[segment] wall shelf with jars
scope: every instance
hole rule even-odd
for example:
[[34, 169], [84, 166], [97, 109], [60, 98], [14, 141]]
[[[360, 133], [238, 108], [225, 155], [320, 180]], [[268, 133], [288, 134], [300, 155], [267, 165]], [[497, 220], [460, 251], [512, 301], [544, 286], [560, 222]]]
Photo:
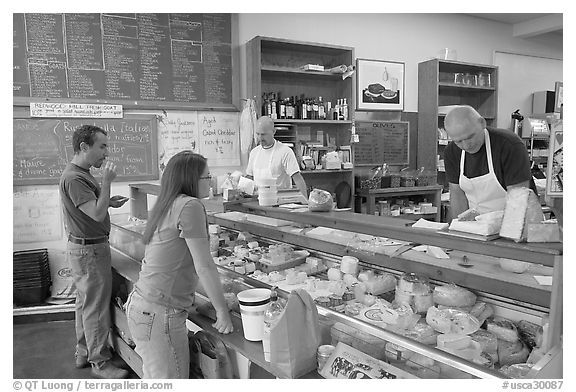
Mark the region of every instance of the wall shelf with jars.
[[[350, 149], [351, 130], [353, 122], [355, 105], [354, 88], [354, 80], [352, 76], [345, 78], [336, 68], [345, 68], [354, 62], [354, 48], [336, 45], [297, 41], [278, 38], [257, 36], [246, 43], [247, 95], [256, 99], [259, 116], [269, 116], [274, 120], [279, 140], [292, 144], [298, 159], [306, 149], [300, 146], [313, 142], [331, 150]], [[303, 174], [315, 173], [305, 177], [308, 187], [318, 187], [334, 193], [341, 182], [346, 182], [354, 195], [353, 169], [343, 168], [336, 170], [328, 170], [322, 169], [310, 170], [302, 169]]]
[[475, 108], [486, 120], [488, 126], [496, 126], [497, 114], [497, 103], [498, 67], [496, 66], [438, 59], [433, 59], [419, 63], [418, 68], [418, 135], [417, 166], [429, 169], [439, 168], [439, 183], [446, 185], [442, 164], [443, 160], [444, 149], [449, 140], [445, 137], [444, 122], [446, 115], [454, 105], [469, 105]]

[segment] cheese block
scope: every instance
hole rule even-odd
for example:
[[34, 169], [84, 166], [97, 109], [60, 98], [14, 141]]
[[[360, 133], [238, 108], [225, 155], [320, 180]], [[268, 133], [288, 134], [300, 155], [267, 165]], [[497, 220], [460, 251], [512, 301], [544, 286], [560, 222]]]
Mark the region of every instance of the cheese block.
[[528, 224], [535, 223], [540, 223], [545, 219], [538, 199], [534, 192], [528, 188], [523, 187], [508, 189], [506, 200], [506, 205], [502, 222], [499, 234], [503, 237], [511, 239], [517, 242], [523, 241], [527, 239]]
[[413, 273], [403, 273], [400, 278], [398, 282], [397, 289], [405, 293], [412, 294], [424, 294], [429, 293], [431, 289], [428, 278], [424, 276]]
[[484, 302], [476, 302], [470, 311], [470, 314], [477, 318], [481, 325], [482, 325], [487, 318], [491, 317], [494, 313], [494, 309], [491, 305], [487, 304]]
[[517, 328], [514, 323], [508, 320], [501, 318], [495, 318], [487, 320], [487, 330], [493, 333], [500, 339], [509, 342], [515, 342], [519, 341], [519, 338]]
[[435, 286], [433, 294], [434, 303], [447, 306], [462, 307], [468, 306], [472, 306], [476, 301], [476, 295], [468, 290], [465, 289], [454, 284], [450, 284], [442, 286]]
[[331, 281], [337, 281], [342, 279], [342, 274], [340, 270], [336, 268], [330, 268], [327, 273], [328, 279]]
[[497, 357], [498, 341], [496, 335], [484, 329], [480, 329], [470, 335], [471, 339], [479, 343], [482, 347], [482, 351], [491, 354], [497, 362]]
[[372, 278], [362, 283], [365, 285], [367, 292], [368, 292], [374, 295], [379, 295], [386, 292], [394, 290], [396, 286], [396, 280], [394, 276], [388, 273], [381, 273], [383, 274], [376, 275]]
[[527, 242], [560, 242], [560, 232], [559, 227], [557, 223], [529, 223], [527, 233]]
[[480, 215], [478, 211], [477, 211], [473, 208], [469, 208], [469, 209], [461, 213], [456, 218], [460, 221], [474, 221], [476, 216]]
[[437, 336], [437, 347], [442, 348], [461, 349], [465, 348], [469, 346], [472, 340], [470, 336], [461, 334], [447, 333], [449, 334], [441, 334]]
[[375, 274], [373, 270], [367, 270], [360, 272], [358, 275], [358, 280], [362, 282], [364, 282], [374, 277]]
[[501, 366], [514, 364], [525, 363], [529, 355], [530, 351], [524, 343], [520, 341], [514, 342], [509, 342], [498, 338], [498, 361]]
[[460, 221], [456, 219], [453, 219], [448, 229], [451, 230], [474, 234], [485, 236], [489, 236], [491, 235], [498, 234], [500, 230], [500, 221]]
[[405, 336], [424, 344], [431, 345], [435, 345], [437, 342], [437, 336], [440, 334], [435, 330], [423, 320], [419, 320], [410, 330], [403, 331], [403, 336]]
[[536, 324], [525, 320], [521, 320], [517, 323], [518, 333], [520, 338], [531, 350], [535, 347], [539, 347], [542, 345], [543, 335], [543, 330], [542, 326]]
[[433, 306], [428, 309], [426, 316], [426, 322], [437, 331], [443, 333], [448, 333], [471, 334], [479, 329], [480, 325], [476, 318], [467, 313], [452, 309], [448, 309], [440, 310]]

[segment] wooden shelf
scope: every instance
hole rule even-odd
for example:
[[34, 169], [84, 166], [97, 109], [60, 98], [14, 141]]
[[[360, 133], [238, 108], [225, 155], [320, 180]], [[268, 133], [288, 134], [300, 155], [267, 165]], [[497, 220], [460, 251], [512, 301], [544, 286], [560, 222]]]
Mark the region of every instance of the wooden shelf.
[[308, 124], [306, 123], [315, 124], [352, 124], [352, 121], [334, 120], [316, 120], [296, 119], [275, 119], [274, 122], [276, 124]]
[[295, 76], [293, 75], [302, 76], [323, 77], [332, 79], [333, 78], [341, 78], [341, 74], [324, 71], [305, 71], [300, 69], [294, 68], [275, 66], [266, 66], [262, 65], [261, 70], [262, 74], [278, 74], [283, 76], [288, 75]]
[[494, 91], [497, 89], [494, 87], [492, 87], [476, 86], [459, 84], [447, 82], [440, 82], [438, 83], [439, 87], [451, 88], [460, 89], [470, 90], [487, 91]]
[[301, 174], [311, 174], [340, 173], [348, 173], [352, 171], [352, 169], [335, 169], [331, 170], [327, 169], [319, 169], [317, 170], [303, 170], [302, 169]]

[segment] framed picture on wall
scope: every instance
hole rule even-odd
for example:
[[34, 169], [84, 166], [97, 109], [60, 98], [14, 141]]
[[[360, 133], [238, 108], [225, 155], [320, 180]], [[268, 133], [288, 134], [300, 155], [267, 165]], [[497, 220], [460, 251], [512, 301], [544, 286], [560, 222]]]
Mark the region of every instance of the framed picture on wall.
[[555, 85], [555, 97], [554, 112], [560, 112], [563, 104], [563, 82], [556, 82]]
[[403, 62], [363, 59], [356, 59], [357, 85], [357, 104], [356, 110], [365, 111], [377, 111], [381, 110], [400, 111], [404, 110], [404, 93], [405, 65]]
[[560, 120], [553, 124], [550, 134], [549, 151], [547, 168], [546, 195], [548, 197], [559, 197], [563, 196], [563, 121]]

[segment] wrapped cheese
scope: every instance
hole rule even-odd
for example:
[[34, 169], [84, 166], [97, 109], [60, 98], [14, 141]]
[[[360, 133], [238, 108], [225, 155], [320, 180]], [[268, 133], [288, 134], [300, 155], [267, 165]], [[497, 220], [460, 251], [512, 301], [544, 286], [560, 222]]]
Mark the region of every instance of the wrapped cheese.
[[524, 363], [520, 363], [516, 364], [503, 366], [499, 371], [512, 378], [518, 379], [525, 378], [531, 370], [533, 366], [532, 364]]
[[403, 335], [424, 344], [431, 345], [435, 345], [437, 342], [437, 336], [440, 334], [435, 330], [423, 320], [419, 320], [410, 330], [403, 331]]
[[485, 320], [490, 317], [494, 314], [494, 310], [492, 306], [484, 302], [476, 302], [470, 311], [470, 314], [477, 318], [480, 323], [480, 325], [484, 324]]
[[367, 270], [360, 272], [358, 275], [358, 280], [362, 282], [364, 282], [371, 279], [375, 276], [375, 274], [373, 270]]
[[333, 206], [333, 200], [332, 195], [328, 192], [324, 190], [317, 189], [313, 189], [310, 193], [308, 203], [309, 210], [312, 212], [327, 212], [332, 210]]
[[525, 363], [528, 357], [530, 352], [527, 346], [519, 340], [515, 342], [509, 342], [498, 338], [498, 361], [501, 366], [521, 363]]
[[424, 294], [428, 293], [431, 289], [428, 278], [422, 275], [417, 274], [413, 273], [403, 273], [398, 282], [397, 289], [410, 294]]
[[517, 328], [514, 323], [508, 320], [501, 318], [496, 317], [492, 319], [487, 320], [487, 330], [495, 334], [497, 338], [505, 341], [513, 343], [519, 341], [519, 338]]
[[344, 282], [348, 288], [350, 288], [355, 284], [359, 282], [357, 278], [354, 276], [350, 274], [344, 274], [343, 279]]
[[512, 239], [517, 242], [523, 241], [527, 239], [528, 224], [539, 223], [544, 221], [544, 216], [539, 202], [537, 197], [531, 189], [524, 187], [513, 188], [507, 191], [506, 204], [502, 225], [500, 229], [500, 236]]
[[334, 268], [330, 268], [327, 273], [329, 281], [337, 281], [342, 279], [342, 274], [340, 270], [341, 269]]
[[498, 356], [497, 352], [498, 346], [498, 341], [496, 335], [483, 329], [480, 329], [470, 335], [471, 339], [477, 342], [481, 345], [482, 352], [488, 354], [493, 359], [493, 363], [498, 361]]
[[483, 352], [482, 352], [479, 357], [473, 358], [473, 362], [482, 366], [489, 368], [493, 368], [494, 364], [497, 359], [497, 357], [495, 358], [490, 355], [490, 354]]
[[381, 273], [383, 274], [375, 275], [373, 278], [363, 282], [368, 292], [374, 295], [379, 295], [386, 292], [393, 290], [396, 286], [396, 280], [394, 276], [388, 273]]
[[535, 347], [540, 347], [542, 343], [543, 337], [543, 329], [540, 325], [524, 320], [520, 320], [517, 324], [518, 333], [521, 340], [531, 349]]
[[448, 309], [440, 310], [433, 306], [428, 309], [426, 316], [426, 322], [437, 331], [443, 333], [450, 333], [471, 334], [479, 329], [480, 325], [476, 318], [465, 312], [458, 311], [453, 309]]
[[477, 212], [474, 208], [470, 208], [465, 211], [461, 213], [456, 218], [460, 221], [472, 221], [474, 220], [476, 216], [480, 215], [478, 211]]
[[434, 290], [433, 297], [435, 303], [441, 305], [458, 307], [471, 306], [476, 302], [476, 295], [469, 291], [465, 289], [454, 284], [450, 284], [443, 286], [436, 286]]
[[469, 335], [448, 333], [449, 334], [441, 334], [437, 336], [437, 347], [439, 348], [462, 349], [467, 348], [470, 344], [472, 340]]

